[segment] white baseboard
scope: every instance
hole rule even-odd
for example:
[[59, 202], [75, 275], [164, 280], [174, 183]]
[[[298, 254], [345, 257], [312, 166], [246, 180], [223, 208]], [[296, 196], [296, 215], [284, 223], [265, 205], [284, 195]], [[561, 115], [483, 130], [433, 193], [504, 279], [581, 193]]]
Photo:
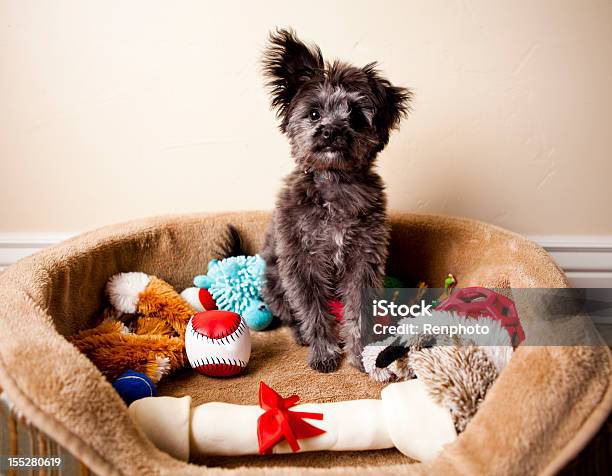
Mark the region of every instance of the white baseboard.
[[72, 233], [34, 233], [0, 232], [0, 271], [5, 268], [15, 263], [19, 260], [45, 248], [59, 243], [64, 240], [76, 234]]
[[536, 242], [549, 252], [568, 276], [574, 287], [591, 288], [612, 288], [612, 236], [590, 235], [581, 236], [569, 235], [558, 235], [556, 236], [533, 236], [529, 238]]
[[[540, 235], [529, 237], [545, 248], [565, 271], [575, 287], [599, 287], [612, 288], [612, 236], [605, 236], [587, 235], [583, 236], [567, 235]], [[0, 270], [31, 254], [75, 235], [74, 233], [0, 233]]]

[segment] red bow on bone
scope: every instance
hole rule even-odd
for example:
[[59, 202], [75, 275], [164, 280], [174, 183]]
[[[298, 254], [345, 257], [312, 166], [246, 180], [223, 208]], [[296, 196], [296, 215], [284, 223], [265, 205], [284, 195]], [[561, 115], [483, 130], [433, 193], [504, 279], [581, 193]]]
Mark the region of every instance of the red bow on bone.
[[257, 434], [260, 454], [271, 454], [273, 447], [285, 438], [294, 453], [300, 449], [297, 440], [322, 435], [326, 431], [318, 428], [303, 420], [305, 418], [319, 420], [323, 419], [323, 413], [299, 412], [291, 411], [290, 408], [296, 405], [299, 400], [299, 396], [293, 395], [285, 399], [262, 381], [260, 381], [259, 392], [259, 406], [266, 411], [257, 420]]

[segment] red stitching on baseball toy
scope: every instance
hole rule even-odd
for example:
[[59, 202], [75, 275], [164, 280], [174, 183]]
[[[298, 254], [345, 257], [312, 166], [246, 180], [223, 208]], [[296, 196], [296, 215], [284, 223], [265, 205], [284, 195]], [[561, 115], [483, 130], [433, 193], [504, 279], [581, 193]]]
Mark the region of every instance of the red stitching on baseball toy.
[[185, 336], [185, 344], [187, 356], [192, 367], [202, 374], [213, 377], [225, 377], [237, 375], [243, 371], [249, 360], [251, 347], [250, 334], [244, 320], [239, 314], [227, 311], [211, 310], [195, 314], [191, 319], [188, 324]]

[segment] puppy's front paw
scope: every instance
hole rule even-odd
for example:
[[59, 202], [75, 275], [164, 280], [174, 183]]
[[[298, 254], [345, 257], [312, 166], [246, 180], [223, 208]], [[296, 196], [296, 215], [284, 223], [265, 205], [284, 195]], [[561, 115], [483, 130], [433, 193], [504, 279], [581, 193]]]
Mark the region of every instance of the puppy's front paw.
[[336, 371], [339, 366], [341, 360], [340, 355], [335, 355], [328, 358], [310, 358], [309, 363], [310, 367], [319, 372], [324, 373], [328, 373]]
[[336, 371], [341, 361], [341, 354], [338, 349], [319, 349], [312, 347], [309, 359], [309, 366], [318, 372], [327, 373]]

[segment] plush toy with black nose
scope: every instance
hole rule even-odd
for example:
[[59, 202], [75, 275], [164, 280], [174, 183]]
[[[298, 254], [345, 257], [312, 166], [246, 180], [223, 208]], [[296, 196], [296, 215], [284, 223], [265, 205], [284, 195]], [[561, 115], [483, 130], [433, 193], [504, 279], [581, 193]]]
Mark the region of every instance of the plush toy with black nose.
[[365, 346], [362, 355], [363, 366], [372, 379], [381, 382], [389, 382], [416, 379], [423, 380], [432, 398], [449, 409], [457, 431], [461, 432], [476, 412], [492, 384], [510, 360], [515, 346], [522, 342], [525, 336], [512, 301], [500, 294], [483, 288], [464, 288], [454, 293], [440, 304], [430, 315], [403, 319], [398, 322], [397, 329], [411, 329], [406, 333], [389, 336], [385, 339]]

